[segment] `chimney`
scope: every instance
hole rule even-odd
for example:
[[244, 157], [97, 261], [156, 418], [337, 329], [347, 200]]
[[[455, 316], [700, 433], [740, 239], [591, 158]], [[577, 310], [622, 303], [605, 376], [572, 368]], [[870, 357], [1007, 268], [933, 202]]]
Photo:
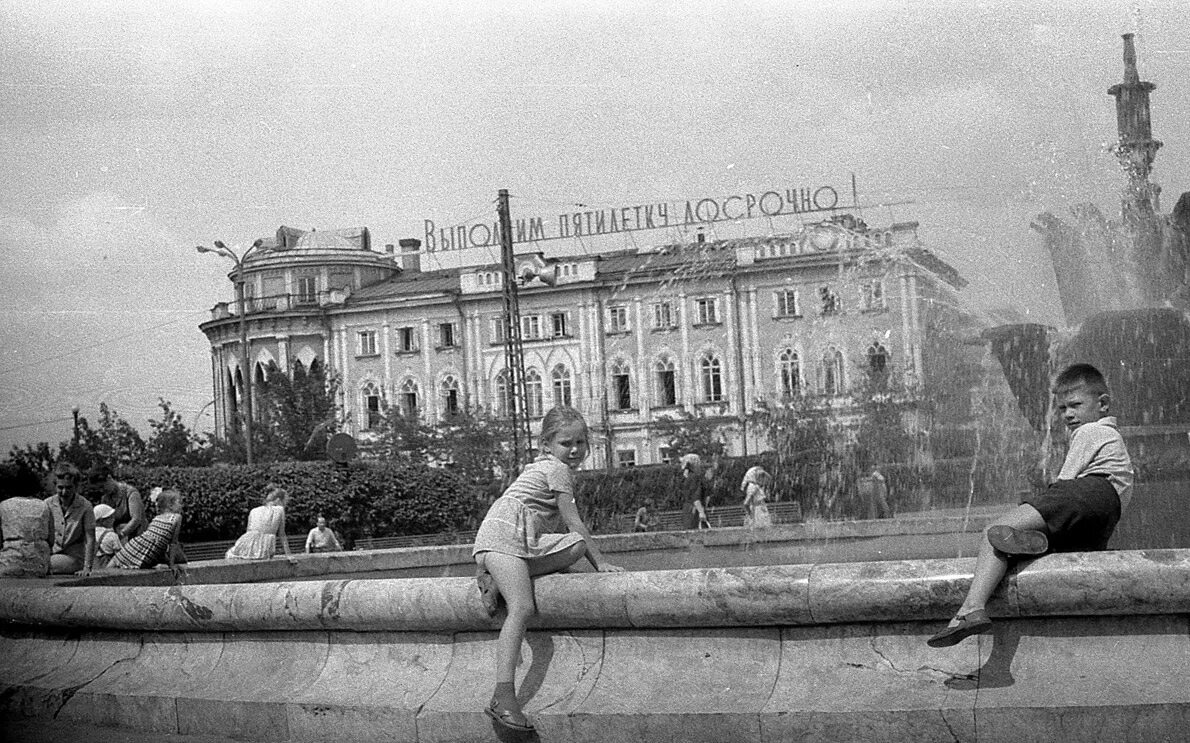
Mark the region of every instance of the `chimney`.
[[403, 238], [398, 241], [402, 255], [402, 266], [404, 271], [415, 273], [420, 272], [420, 252], [421, 240], [414, 238]]
[[395, 255], [395, 246], [391, 243], [385, 245], [385, 250], [386, 254], [391, 255]]

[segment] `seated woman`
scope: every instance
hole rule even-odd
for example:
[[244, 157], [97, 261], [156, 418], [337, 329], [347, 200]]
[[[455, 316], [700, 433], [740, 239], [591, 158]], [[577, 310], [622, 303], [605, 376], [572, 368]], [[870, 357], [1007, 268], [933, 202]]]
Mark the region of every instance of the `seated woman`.
[[133, 538], [111, 558], [108, 566], [113, 568], [132, 569], [140, 569], [151, 568], [164, 562], [171, 570], [175, 570], [175, 546], [179, 541], [182, 521], [183, 497], [177, 490], [169, 489], [161, 492], [156, 500], [157, 514], [143, 533]]
[[660, 520], [654, 510], [654, 501], [648, 498], [643, 505], [636, 512], [634, 523], [634, 531], [641, 532], [656, 531], [660, 524]]
[[272, 558], [275, 553], [278, 539], [286, 555], [290, 557], [291, 553], [285, 531], [285, 514], [284, 507], [288, 498], [287, 490], [271, 486], [263, 500], [263, 504], [252, 509], [249, 514], [247, 530], [228, 551], [225, 555], [226, 559], [242, 559], [259, 560]]

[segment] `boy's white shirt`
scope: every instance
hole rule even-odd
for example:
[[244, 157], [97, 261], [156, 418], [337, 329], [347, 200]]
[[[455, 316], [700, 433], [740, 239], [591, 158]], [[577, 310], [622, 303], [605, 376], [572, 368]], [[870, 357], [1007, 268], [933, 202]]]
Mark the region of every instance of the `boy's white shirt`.
[[1134, 473], [1129, 455], [1117, 427], [1115, 416], [1106, 416], [1096, 421], [1084, 423], [1076, 429], [1071, 437], [1069, 449], [1057, 479], [1070, 480], [1090, 475], [1105, 475], [1114, 487], [1120, 500], [1122, 514], [1131, 498]]

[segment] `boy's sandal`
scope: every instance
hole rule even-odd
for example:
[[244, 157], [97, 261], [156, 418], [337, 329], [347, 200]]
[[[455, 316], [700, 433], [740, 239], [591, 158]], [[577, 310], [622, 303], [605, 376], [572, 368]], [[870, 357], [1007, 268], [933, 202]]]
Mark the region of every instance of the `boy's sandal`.
[[493, 722], [507, 730], [524, 733], [536, 731], [534, 726], [530, 724], [522, 712], [505, 707], [501, 707], [499, 701], [493, 698], [484, 712]]
[[982, 633], [991, 628], [992, 623], [985, 610], [981, 609], [962, 615], [955, 616], [956, 624], [947, 627], [937, 633], [927, 640], [927, 644], [931, 647], [951, 647], [969, 636]]
[[1046, 534], [1038, 530], [1020, 529], [1005, 525], [996, 525], [988, 528], [987, 537], [990, 544], [997, 550], [1007, 555], [1024, 555], [1031, 556], [1044, 554], [1048, 549], [1048, 540]]
[[482, 604], [488, 615], [493, 617], [498, 613], [500, 595], [498, 588], [494, 579], [488, 571], [484, 570], [478, 574], [476, 578]]

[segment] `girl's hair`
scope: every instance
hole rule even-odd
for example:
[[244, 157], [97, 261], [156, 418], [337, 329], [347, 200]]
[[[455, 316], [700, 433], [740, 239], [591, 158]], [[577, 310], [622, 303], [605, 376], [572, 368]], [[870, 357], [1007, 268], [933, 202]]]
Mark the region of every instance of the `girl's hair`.
[[177, 490], [172, 488], [163, 490], [158, 494], [155, 503], [158, 512], [171, 511], [177, 511], [181, 505], [182, 499], [181, 493]]
[[266, 494], [262, 502], [266, 505], [277, 502], [285, 503], [288, 498], [288, 491], [282, 488], [274, 486], [270, 486], [266, 492]]
[[560, 429], [574, 422], [581, 422], [585, 431], [587, 425], [581, 413], [575, 408], [568, 406], [556, 406], [547, 412], [543, 418], [539, 442], [543, 445], [550, 444]]

